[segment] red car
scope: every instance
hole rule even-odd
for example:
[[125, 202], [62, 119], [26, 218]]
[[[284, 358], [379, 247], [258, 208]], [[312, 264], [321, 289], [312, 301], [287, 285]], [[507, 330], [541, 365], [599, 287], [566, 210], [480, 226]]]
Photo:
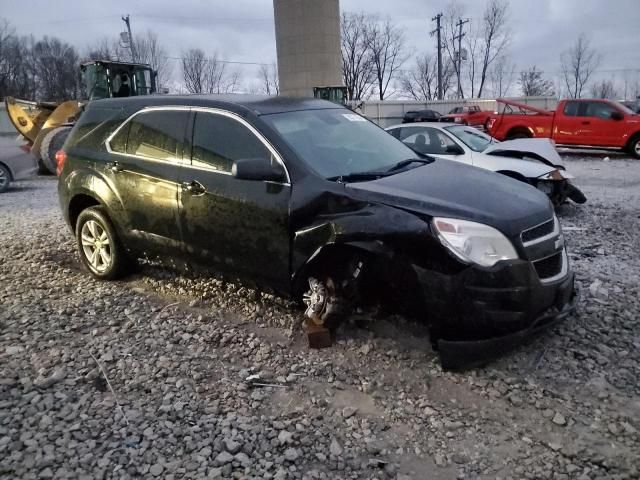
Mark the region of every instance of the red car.
[[448, 114], [441, 117], [439, 121], [444, 122], [458, 123], [463, 125], [478, 126], [485, 126], [491, 115], [495, 112], [481, 110], [479, 106], [470, 105], [468, 106], [461, 106], [453, 108]]
[[592, 148], [610, 148], [623, 149], [640, 159], [640, 116], [618, 102], [600, 99], [583, 99], [561, 100], [555, 111], [549, 111], [508, 100], [498, 99], [498, 102], [505, 105], [503, 113], [494, 115], [488, 120], [487, 129], [489, 134], [499, 140], [507, 140], [519, 138], [550, 138], [559, 145]]

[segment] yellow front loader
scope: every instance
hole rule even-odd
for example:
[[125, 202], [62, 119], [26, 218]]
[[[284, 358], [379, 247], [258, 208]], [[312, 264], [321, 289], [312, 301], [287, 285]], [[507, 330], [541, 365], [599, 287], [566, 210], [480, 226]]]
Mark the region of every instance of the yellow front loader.
[[5, 102], [8, 115], [13, 125], [31, 146], [31, 151], [38, 161], [41, 173], [49, 172], [55, 174], [56, 170], [55, 154], [62, 146], [72, 126], [82, 112], [82, 106], [88, 101], [104, 98], [147, 95], [155, 92], [155, 73], [149, 65], [143, 64], [96, 60], [81, 64], [80, 68], [87, 100], [69, 100], [61, 103], [49, 102], [35, 102], [6, 97]]

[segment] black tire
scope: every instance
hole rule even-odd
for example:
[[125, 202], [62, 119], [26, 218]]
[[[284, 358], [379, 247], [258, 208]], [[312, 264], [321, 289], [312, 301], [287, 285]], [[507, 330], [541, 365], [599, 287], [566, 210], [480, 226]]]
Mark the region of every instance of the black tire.
[[4, 165], [0, 164], [0, 193], [2, 193], [6, 191], [9, 187], [11, 182], [11, 174], [10, 172]]
[[583, 192], [571, 183], [567, 183], [567, 196], [573, 201], [578, 204], [584, 204], [587, 200], [587, 199]]
[[511, 140], [528, 138], [532, 138], [531, 134], [528, 133], [524, 131], [514, 131], [516, 132], [511, 132], [507, 135], [506, 140]]
[[37, 158], [38, 170], [38, 174], [41, 175], [45, 175], [49, 176], [52, 174], [49, 169], [44, 163], [41, 158]]
[[72, 127], [65, 126], [52, 129], [46, 134], [40, 146], [40, 155], [42, 160], [42, 164], [46, 167], [49, 172], [55, 175], [57, 168], [57, 163], [55, 157], [57, 151], [61, 149]]
[[627, 150], [632, 155], [636, 158], [640, 158], [640, 134], [635, 134], [629, 142]]
[[[130, 272], [133, 264], [122, 245], [110, 220], [103, 207], [95, 206], [83, 210], [78, 217], [75, 230], [78, 250], [82, 261], [93, 276], [102, 280], [112, 280], [120, 278]], [[88, 241], [96, 240], [92, 246]]]

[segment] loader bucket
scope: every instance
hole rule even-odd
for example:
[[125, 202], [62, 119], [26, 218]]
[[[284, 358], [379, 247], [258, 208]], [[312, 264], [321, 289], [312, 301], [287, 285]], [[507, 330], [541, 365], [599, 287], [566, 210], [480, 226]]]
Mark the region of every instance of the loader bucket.
[[41, 145], [44, 138], [48, 132], [62, 125], [74, 122], [80, 111], [81, 103], [74, 100], [69, 100], [58, 105], [48, 116], [37, 133], [33, 141], [32, 152], [36, 158], [41, 159]]

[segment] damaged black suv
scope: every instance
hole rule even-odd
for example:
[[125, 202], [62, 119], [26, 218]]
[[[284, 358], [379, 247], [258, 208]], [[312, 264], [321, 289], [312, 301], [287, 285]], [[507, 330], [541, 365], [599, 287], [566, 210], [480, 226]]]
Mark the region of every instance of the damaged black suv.
[[491, 172], [418, 154], [371, 122], [349, 110], [324, 100], [237, 96], [155, 96], [91, 101], [58, 154], [59, 194], [62, 211], [76, 237], [81, 260], [96, 278], [117, 279], [141, 256], [183, 257], [305, 300], [307, 317], [316, 324], [334, 327], [351, 303], [390, 297], [400, 308], [411, 304], [429, 324], [433, 342], [446, 368], [481, 361], [502, 351], [533, 332], [567, 315], [574, 306], [574, 276], [570, 269], [560, 226], [547, 196], [522, 183]]

